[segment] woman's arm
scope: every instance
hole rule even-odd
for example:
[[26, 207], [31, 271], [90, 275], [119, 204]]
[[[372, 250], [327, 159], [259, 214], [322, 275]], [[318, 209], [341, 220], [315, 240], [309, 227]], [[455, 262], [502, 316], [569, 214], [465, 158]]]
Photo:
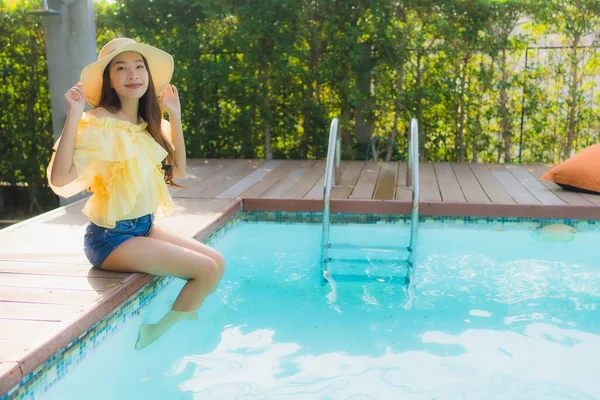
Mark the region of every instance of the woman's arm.
[[78, 126], [82, 116], [85, 105], [85, 101], [81, 84], [79, 83], [66, 92], [64, 96], [64, 100], [68, 107], [66, 120], [61, 135], [58, 147], [54, 156], [54, 161], [51, 172], [51, 184], [57, 187], [65, 186], [77, 178], [77, 171], [73, 161], [73, 155], [76, 135]]
[[173, 115], [169, 114], [170, 128], [171, 129], [172, 141], [175, 148], [174, 155], [174, 159], [175, 163], [173, 173], [174, 178], [182, 179], [186, 177], [186, 154], [185, 143], [181, 123], [181, 115]]

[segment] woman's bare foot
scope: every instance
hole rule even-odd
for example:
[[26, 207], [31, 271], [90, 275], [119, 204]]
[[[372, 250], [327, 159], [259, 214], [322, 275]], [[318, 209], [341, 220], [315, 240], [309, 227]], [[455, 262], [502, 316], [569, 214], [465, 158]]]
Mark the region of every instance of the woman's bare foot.
[[160, 336], [176, 323], [184, 319], [191, 320], [196, 320], [198, 319], [196, 311], [190, 312], [175, 311], [171, 310], [156, 324], [145, 324], [141, 325], [135, 347], [137, 349], [142, 349], [148, 346], [158, 339]]
[[156, 340], [159, 336], [156, 328], [156, 324], [143, 324], [140, 328], [137, 341], [136, 340], [135, 348], [139, 350], [145, 348]]

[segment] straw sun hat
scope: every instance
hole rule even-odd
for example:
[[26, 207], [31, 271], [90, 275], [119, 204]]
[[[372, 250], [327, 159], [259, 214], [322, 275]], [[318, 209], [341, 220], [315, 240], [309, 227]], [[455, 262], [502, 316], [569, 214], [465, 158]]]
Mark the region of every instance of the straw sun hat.
[[103, 72], [112, 59], [121, 53], [131, 51], [136, 52], [144, 56], [147, 61], [157, 95], [168, 85], [172, 76], [174, 68], [174, 64], [172, 56], [165, 52], [157, 48], [145, 44], [137, 43], [135, 40], [127, 38], [118, 38], [109, 42], [103, 47], [99, 53], [97, 61], [90, 64], [82, 70], [80, 78], [86, 100], [92, 107], [97, 107], [100, 101], [101, 96]]

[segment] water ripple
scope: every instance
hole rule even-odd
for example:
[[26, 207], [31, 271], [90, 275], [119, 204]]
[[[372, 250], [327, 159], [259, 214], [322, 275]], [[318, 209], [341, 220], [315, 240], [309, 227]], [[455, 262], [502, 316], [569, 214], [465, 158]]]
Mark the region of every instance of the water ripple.
[[[322, 398], [341, 399], [483, 399], [592, 399], [600, 394], [600, 385], [596, 377], [600, 361], [600, 336], [539, 323], [529, 324], [523, 334], [482, 329], [470, 329], [456, 335], [435, 331], [425, 332], [422, 342], [462, 346], [466, 351], [455, 356], [440, 356], [421, 351], [395, 352], [387, 348], [379, 356], [353, 355], [342, 352], [315, 354], [305, 353], [297, 344], [274, 342], [274, 331], [260, 330], [244, 333], [241, 327], [232, 327], [223, 332], [221, 341], [215, 350], [209, 354], [183, 357], [172, 373], [178, 375], [190, 364], [196, 365], [193, 375], [180, 384], [180, 390], [192, 392], [195, 398], [210, 399], [272, 399], [283, 398], [306, 399]], [[281, 374], [291, 362], [294, 366], [293, 373]], [[537, 358], [543, 354], [543, 363]]]
[[458, 292], [467, 292], [476, 293], [476, 298], [489, 299], [505, 304], [512, 304], [545, 298], [566, 298], [573, 294], [600, 298], [600, 268], [594, 266], [542, 260], [517, 260], [499, 263], [479, 255], [452, 256], [434, 255], [417, 265], [417, 288], [421, 297], [447, 295]]

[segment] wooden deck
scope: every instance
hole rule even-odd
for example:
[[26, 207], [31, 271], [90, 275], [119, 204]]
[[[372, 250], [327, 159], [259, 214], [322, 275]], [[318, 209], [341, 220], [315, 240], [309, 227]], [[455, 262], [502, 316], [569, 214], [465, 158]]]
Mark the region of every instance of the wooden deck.
[[[144, 274], [118, 274], [91, 269], [82, 252], [82, 237], [87, 222], [81, 212], [83, 201], [75, 203], [0, 231], [0, 396], [57, 351], [79, 335], [151, 279]], [[213, 229], [240, 207], [240, 199], [247, 199], [243, 208], [257, 209], [320, 210], [322, 205], [324, 162], [311, 160], [288, 161], [276, 160], [188, 160], [188, 179], [182, 182], [184, 187], [171, 190], [177, 206], [175, 214], [157, 222], [168, 228], [196, 237]], [[424, 163], [420, 165], [421, 207], [425, 214], [466, 215], [505, 215], [600, 219], [600, 196], [565, 192], [552, 182], [543, 182], [538, 179], [548, 167], [540, 165], [498, 165], [442, 163]], [[409, 212], [411, 193], [405, 186], [406, 163], [342, 161], [341, 166], [341, 186], [333, 189], [332, 196], [339, 211]]]
[[[542, 165], [509, 165], [454, 163], [420, 163], [420, 202], [466, 203], [479, 204], [507, 204], [581, 206], [600, 206], [600, 196], [562, 191], [555, 183], [538, 180], [549, 167]], [[293, 160], [190, 160], [188, 179], [182, 182], [185, 187], [172, 190], [173, 196], [179, 198], [216, 198], [229, 199], [238, 197], [246, 198], [287, 199], [322, 199], [323, 189], [324, 162], [312, 160], [297, 161]], [[341, 161], [341, 186], [332, 189], [332, 199], [372, 200], [391, 200], [410, 201], [410, 190], [406, 188], [406, 163], [384, 162]]]

